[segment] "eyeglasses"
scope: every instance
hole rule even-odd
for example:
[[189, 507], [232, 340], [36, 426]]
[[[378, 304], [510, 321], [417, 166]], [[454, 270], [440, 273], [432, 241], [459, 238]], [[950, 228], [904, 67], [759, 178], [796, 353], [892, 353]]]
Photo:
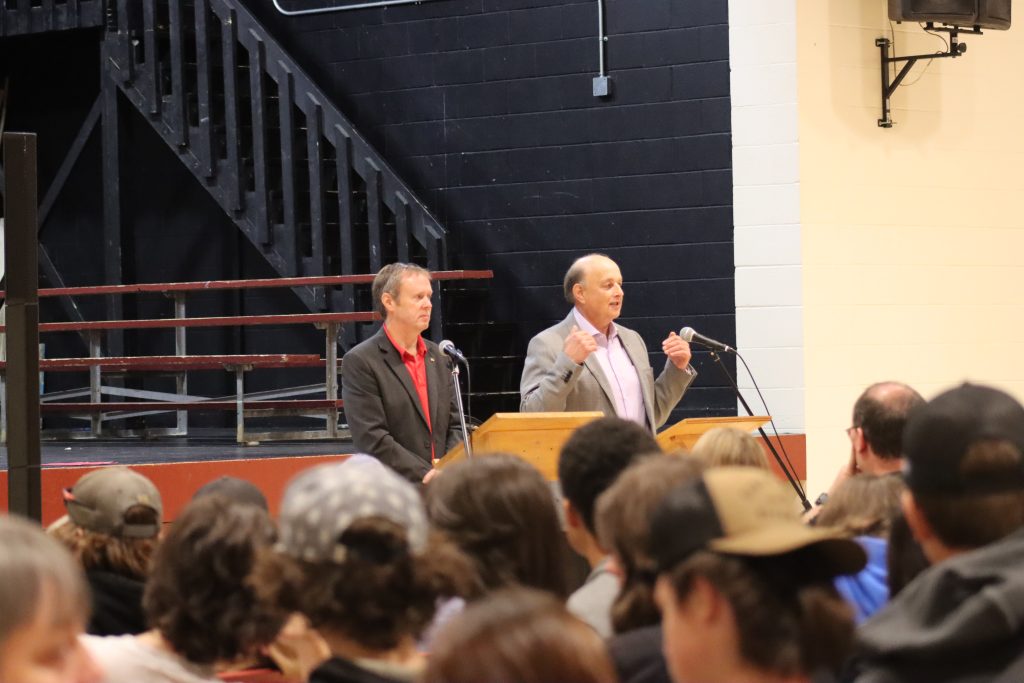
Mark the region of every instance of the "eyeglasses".
[[852, 432], [856, 430], [862, 429], [862, 427], [855, 425], [849, 427], [845, 430], [848, 437], [852, 439], [854, 437], [853, 436]]

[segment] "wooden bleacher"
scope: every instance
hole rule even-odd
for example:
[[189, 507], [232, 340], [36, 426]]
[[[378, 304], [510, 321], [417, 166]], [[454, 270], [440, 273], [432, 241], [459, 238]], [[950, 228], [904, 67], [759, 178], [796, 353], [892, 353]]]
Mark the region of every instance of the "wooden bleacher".
[[[174, 317], [133, 320], [110, 320], [40, 323], [39, 333], [76, 332], [84, 335], [89, 345], [90, 357], [40, 359], [41, 372], [89, 372], [88, 388], [51, 393], [41, 396], [41, 413], [64, 414], [90, 421], [90, 430], [84, 434], [79, 430], [56, 436], [95, 437], [104, 434], [103, 422], [166, 412], [177, 412], [177, 426], [172, 429], [147, 429], [146, 436], [187, 434], [187, 414], [192, 411], [234, 411], [236, 415], [236, 439], [240, 443], [287, 439], [339, 438], [338, 415], [343, 403], [338, 399], [338, 338], [340, 325], [380, 319], [375, 312], [335, 312], [247, 316], [187, 317], [185, 296], [192, 292], [270, 288], [333, 287], [372, 283], [374, 274], [359, 275], [116, 285], [39, 289], [39, 297], [118, 295], [148, 293], [167, 295], [174, 299]], [[187, 355], [185, 330], [203, 327], [236, 327], [311, 324], [325, 332], [325, 357], [312, 354], [265, 354]], [[173, 329], [175, 333], [175, 354], [170, 356], [104, 356], [103, 332], [129, 329]], [[245, 374], [256, 369], [322, 367], [325, 372], [325, 383], [251, 395], [245, 393]], [[326, 429], [312, 431], [247, 433], [244, 418], [297, 415], [326, 419]], [[235, 395], [223, 397], [189, 396], [187, 389], [188, 372], [224, 370], [235, 374]], [[103, 375], [147, 372], [172, 373], [176, 379], [176, 392], [156, 392], [103, 385]], [[439, 271], [431, 274], [436, 281], [491, 279], [492, 271]], [[6, 362], [0, 361], [0, 440], [6, 440]], [[324, 399], [290, 398], [310, 393], [323, 393]], [[123, 430], [115, 433], [130, 435], [137, 433]], [[120, 400], [103, 400], [112, 394]], [[6, 326], [0, 326], [0, 334], [6, 333]], [[88, 401], [70, 400], [88, 397]]]

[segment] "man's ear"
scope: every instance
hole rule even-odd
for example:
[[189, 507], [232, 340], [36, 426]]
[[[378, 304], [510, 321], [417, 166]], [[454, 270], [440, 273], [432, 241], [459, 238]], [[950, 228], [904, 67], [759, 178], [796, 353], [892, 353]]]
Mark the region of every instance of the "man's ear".
[[862, 427], [855, 427], [851, 433], [851, 439], [854, 450], [858, 453], [866, 453], [868, 445]]
[[574, 300], [578, 304], [585, 303], [585, 292], [582, 283], [577, 282], [577, 283], [573, 285], [572, 291]]
[[395, 304], [394, 299], [390, 293], [385, 292], [381, 296], [381, 302], [386, 312], [390, 312], [395, 308]]
[[563, 498], [562, 501], [563, 509], [567, 527], [579, 529], [583, 529], [585, 526], [582, 517], [576, 509], [568, 499]]
[[717, 590], [709, 580], [702, 576], [696, 576], [693, 581], [691, 589], [685, 600], [686, 605], [692, 616], [700, 620], [699, 623], [708, 625], [719, 619], [726, 604], [724, 597]]

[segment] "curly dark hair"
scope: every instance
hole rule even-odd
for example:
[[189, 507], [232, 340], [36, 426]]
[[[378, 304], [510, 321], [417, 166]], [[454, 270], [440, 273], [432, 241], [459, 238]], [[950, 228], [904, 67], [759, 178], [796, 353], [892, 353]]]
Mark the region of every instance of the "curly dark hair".
[[143, 597], [143, 606], [150, 626], [158, 630], [177, 653], [193, 663], [206, 664], [250, 654], [258, 647], [273, 641], [289, 612], [258, 597], [251, 577], [259, 551], [270, 547], [276, 536], [273, 524], [266, 512], [255, 506], [235, 504], [218, 494], [192, 501], [184, 510], [157, 551]]
[[851, 608], [838, 594], [830, 579], [819, 575], [824, 564], [814, 547], [781, 555], [758, 557], [732, 556], [699, 550], [664, 575], [670, 583], [678, 600], [683, 601], [693, 588], [698, 577], [704, 577], [728, 601], [734, 613], [740, 654], [746, 663], [761, 671], [783, 676], [806, 675], [823, 670], [837, 672], [852, 651], [854, 639], [854, 628]]
[[446, 535], [473, 560], [486, 591], [517, 585], [523, 585], [548, 591], [565, 598], [569, 592], [565, 542], [551, 488], [537, 469], [518, 457], [506, 454], [493, 454], [462, 461], [448, 468], [427, 487], [427, 513], [432, 525]]
[[590, 627], [570, 614], [563, 603], [549, 593], [518, 587], [498, 591], [475, 603], [443, 629], [431, 654], [423, 680], [427, 683], [461, 683], [496, 682], [543, 683], [561, 682], [580, 683], [610, 683], [618, 679], [601, 637]]
[[563, 494], [580, 515], [586, 527], [592, 534], [596, 534], [594, 517], [596, 500], [616, 479], [626, 468], [642, 456], [661, 452], [661, 448], [650, 431], [634, 422], [615, 417], [605, 417], [586, 424], [574, 431], [561, 449], [558, 461], [558, 475]]
[[407, 544], [405, 531], [397, 524], [381, 517], [369, 517], [355, 521], [338, 539], [346, 549], [346, 558], [341, 562], [300, 560], [276, 553], [267, 553], [261, 558], [257, 581], [261, 594], [283, 607], [306, 614], [314, 628], [337, 633], [370, 649], [387, 650], [395, 648], [404, 636], [419, 637], [433, 619], [438, 599], [444, 597], [472, 597], [477, 589], [477, 579], [471, 561], [449, 541], [434, 533], [421, 553], [412, 553]]

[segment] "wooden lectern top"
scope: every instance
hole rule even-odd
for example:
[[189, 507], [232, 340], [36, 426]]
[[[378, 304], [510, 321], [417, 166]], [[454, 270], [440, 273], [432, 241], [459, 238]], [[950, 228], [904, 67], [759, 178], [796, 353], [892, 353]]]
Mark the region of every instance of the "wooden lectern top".
[[[471, 434], [474, 454], [503, 453], [514, 454], [531, 463], [550, 481], [557, 481], [557, 463], [561, 447], [575, 429], [589, 422], [602, 417], [603, 413], [599, 411], [579, 412], [496, 413]], [[436, 462], [435, 468], [441, 469], [466, 457], [464, 445], [460, 443]]]
[[690, 450], [699, 438], [706, 432], [713, 428], [720, 427], [729, 427], [748, 432], [755, 430], [769, 422], [770, 418], [766, 416], [737, 416], [731, 417], [690, 418], [682, 420], [666, 430], [657, 435], [656, 439], [663, 450], [668, 451], [680, 448]]

